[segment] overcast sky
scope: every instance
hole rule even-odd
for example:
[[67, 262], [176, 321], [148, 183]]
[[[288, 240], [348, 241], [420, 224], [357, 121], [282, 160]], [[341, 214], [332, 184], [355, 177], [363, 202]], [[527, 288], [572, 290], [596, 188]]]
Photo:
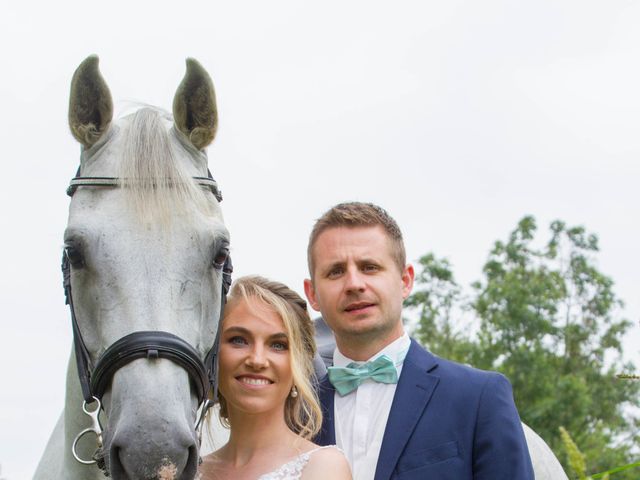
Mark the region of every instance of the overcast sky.
[[225, 195], [223, 208], [231, 236], [236, 275], [259, 273], [288, 283], [302, 294], [307, 236], [315, 218], [332, 205], [343, 200], [373, 201], [385, 207], [403, 228], [411, 261], [429, 251], [450, 259], [460, 284], [476, 280], [494, 240], [505, 237], [524, 214], [534, 214], [543, 230], [553, 218], [584, 225], [600, 236], [599, 268], [615, 280], [617, 294], [627, 302], [624, 313], [636, 326], [625, 342], [628, 355], [638, 361], [640, 303], [639, 254], [640, 180], [640, 3], [632, 1], [425, 1], [274, 1], [206, 2], [113, 1], [109, 2], [9, 2], [0, 12], [0, 112], [3, 184], [0, 195], [2, 225], [0, 296], [3, 312], [0, 327], [0, 475], [10, 480], [30, 478], [63, 405], [65, 370], [71, 343], [70, 317], [63, 301], [59, 264], [68, 204], [65, 190], [78, 165], [80, 148], [68, 132], [66, 121], [69, 83], [74, 69], [88, 54], [98, 53], [102, 70], [118, 106], [135, 99], [169, 109], [188, 56], [196, 57], [214, 77], [221, 121], [217, 140], [209, 150], [210, 166]]

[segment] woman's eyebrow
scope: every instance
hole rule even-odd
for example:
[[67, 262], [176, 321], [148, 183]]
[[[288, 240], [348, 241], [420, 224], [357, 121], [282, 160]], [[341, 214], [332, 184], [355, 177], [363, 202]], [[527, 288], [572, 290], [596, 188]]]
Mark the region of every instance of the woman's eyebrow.
[[223, 329], [223, 333], [232, 332], [242, 333], [245, 334], [250, 335], [251, 333], [249, 330], [243, 327], [239, 326], [231, 326]]
[[[244, 327], [240, 326], [231, 326], [224, 329], [222, 333], [241, 333], [247, 335], [252, 335], [251, 331]], [[284, 332], [280, 332], [272, 334], [268, 338], [275, 339], [288, 339], [288, 335]]]

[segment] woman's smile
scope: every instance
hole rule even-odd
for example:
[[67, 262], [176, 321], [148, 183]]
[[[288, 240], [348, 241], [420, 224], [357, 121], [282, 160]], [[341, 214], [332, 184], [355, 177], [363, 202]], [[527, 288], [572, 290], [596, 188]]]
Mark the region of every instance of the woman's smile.
[[274, 382], [265, 377], [249, 375], [244, 376], [239, 376], [235, 378], [240, 382], [245, 385], [253, 387], [260, 386], [265, 386], [273, 384]]

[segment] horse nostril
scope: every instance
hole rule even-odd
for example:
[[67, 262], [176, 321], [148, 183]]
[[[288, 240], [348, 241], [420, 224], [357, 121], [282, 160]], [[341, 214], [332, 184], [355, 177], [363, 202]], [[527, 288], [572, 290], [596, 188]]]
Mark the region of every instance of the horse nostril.
[[180, 478], [189, 479], [195, 478], [199, 466], [200, 458], [199, 454], [199, 450], [196, 445], [192, 445], [189, 449], [189, 454], [187, 462], [183, 474]]
[[120, 460], [119, 453], [119, 447], [112, 445], [108, 452], [104, 457], [106, 470], [105, 474], [110, 477], [115, 479], [120, 478], [127, 478], [126, 473], [122, 464]]

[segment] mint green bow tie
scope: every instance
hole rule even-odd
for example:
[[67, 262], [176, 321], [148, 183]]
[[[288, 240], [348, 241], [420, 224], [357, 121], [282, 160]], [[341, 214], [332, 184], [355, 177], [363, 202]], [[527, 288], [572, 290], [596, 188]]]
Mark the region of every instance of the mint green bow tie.
[[355, 390], [365, 379], [370, 378], [377, 382], [390, 384], [398, 382], [398, 377], [397, 370], [393, 361], [384, 354], [375, 360], [361, 365], [355, 363], [351, 363], [346, 367], [329, 367], [328, 370], [329, 379], [339, 394], [343, 396]]

